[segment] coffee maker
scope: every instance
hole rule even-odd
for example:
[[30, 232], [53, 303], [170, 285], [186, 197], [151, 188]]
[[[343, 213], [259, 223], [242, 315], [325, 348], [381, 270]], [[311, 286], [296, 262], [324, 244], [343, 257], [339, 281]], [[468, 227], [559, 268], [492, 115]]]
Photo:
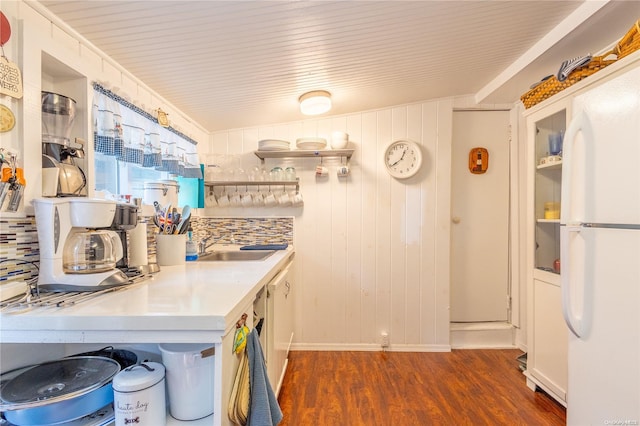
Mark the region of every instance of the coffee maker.
[[33, 200], [40, 251], [40, 264], [38, 282], [39, 289], [47, 291], [96, 291], [111, 287], [129, 284], [129, 279], [120, 269], [116, 268], [116, 262], [122, 258], [122, 244], [117, 233], [108, 229], [112, 224], [116, 209], [114, 201], [74, 197], [64, 198], [42, 198]]
[[115, 209], [115, 214], [110, 229], [117, 233], [121, 242], [123, 255], [121, 259], [117, 261], [116, 267], [123, 271], [126, 275], [133, 276], [138, 275], [139, 271], [130, 267], [130, 257], [129, 253], [128, 232], [134, 229], [138, 223], [138, 208], [137, 206], [125, 203], [117, 203]]
[[84, 158], [84, 143], [76, 138], [75, 144], [71, 142], [70, 135], [76, 113], [76, 102], [71, 98], [51, 92], [41, 92], [42, 100], [42, 168], [56, 168], [58, 178], [56, 196], [81, 196], [85, 194], [86, 176], [82, 170], [76, 162]]

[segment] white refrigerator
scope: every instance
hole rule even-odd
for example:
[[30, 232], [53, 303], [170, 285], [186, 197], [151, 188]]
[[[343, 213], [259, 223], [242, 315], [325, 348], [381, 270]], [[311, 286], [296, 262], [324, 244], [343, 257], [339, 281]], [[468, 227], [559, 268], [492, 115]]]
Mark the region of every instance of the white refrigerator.
[[572, 120], [566, 130], [563, 147], [561, 224], [562, 298], [563, 314], [569, 330], [567, 409], [567, 424], [579, 426], [592, 425], [640, 425], [640, 68], [636, 68], [578, 96], [573, 101]]

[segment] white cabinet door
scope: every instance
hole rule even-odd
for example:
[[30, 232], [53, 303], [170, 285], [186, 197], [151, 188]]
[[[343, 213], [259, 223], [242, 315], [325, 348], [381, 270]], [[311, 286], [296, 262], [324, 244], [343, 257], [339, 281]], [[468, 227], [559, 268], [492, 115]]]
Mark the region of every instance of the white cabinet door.
[[534, 350], [528, 354], [528, 375], [546, 390], [562, 401], [566, 401], [567, 378], [568, 332], [563, 319], [561, 307], [561, 290], [559, 286], [539, 280], [534, 280], [534, 313], [535, 321], [533, 325], [533, 342]]
[[292, 281], [293, 274], [290, 273], [290, 265], [278, 275], [268, 287], [269, 294], [268, 321], [267, 319], [269, 340], [268, 347], [268, 353], [267, 357], [268, 361], [267, 369], [270, 382], [276, 394], [278, 396], [286, 370], [288, 353], [293, 336], [293, 312]]

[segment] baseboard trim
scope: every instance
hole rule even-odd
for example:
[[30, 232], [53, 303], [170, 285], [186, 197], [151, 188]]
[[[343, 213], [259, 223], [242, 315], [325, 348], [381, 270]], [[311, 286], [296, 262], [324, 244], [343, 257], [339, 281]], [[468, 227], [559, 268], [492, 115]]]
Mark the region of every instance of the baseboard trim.
[[[359, 344], [325, 343], [293, 343], [291, 347], [291, 351], [381, 351], [384, 349], [378, 344]], [[392, 344], [383, 350], [390, 352], [451, 352], [451, 345], [422, 345]]]
[[515, 328], [512, 324], [505, 322], [486, 322], [482, 323], [450, 323], [450, 340], [452, 349], [509, 349], [516, 348], [515, 339]]
[[477, 322], [467, 323], [452, 322], [450, 325], [450, 331], [467, 331], [490, 330], [510, 330], [515, 328], [513, 325], [507, 322]]

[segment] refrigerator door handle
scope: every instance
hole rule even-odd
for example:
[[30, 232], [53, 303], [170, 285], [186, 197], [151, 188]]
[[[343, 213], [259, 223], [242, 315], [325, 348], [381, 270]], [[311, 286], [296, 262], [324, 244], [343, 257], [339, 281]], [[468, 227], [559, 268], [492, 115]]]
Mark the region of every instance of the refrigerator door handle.
[[574, 152], [577, 134], [581, 131], [583, 135], [583, 142], [586, 152], [593, 148], [594, 140], [594, 136], [590, 119], [585, 111], [580, 111], [572, 120], [566, 130], [563, 142], [563, 153], [561, 199], [561, 210], [560, 223], [567, 224], [582, 222], [579, 218], [574, 217], [572, 195], [574, 191], [580, 191], [580, 193], [586, 193], [586, 188], [578, 188], [574, 187], [574, 177], [576, 166], [574, 156]]
[[562, 310], [563, 316], [568, 327], [575, 336], [579, 338], [584, 335], [585, 329], [585, 315], [587, 315], [587, 294], [585, 294], [584, 282], [580, 283], [582, 288], [573, 288], [573, 290], [580, 290], [583, 292], [582, 297], [582, 304], [579, 314], [574, 313], [572, 298], [572, 285], [578, 285], [575, 278], [572, 274], [575, 270], [576, 266], [572, 264], [571, 256], [569, 252], [572, 238], [578, 237], [582, 229], [581, 225], [563, 225], [561, 228], [561, 255], [562, 263], [561, 286], [561, 294]]

